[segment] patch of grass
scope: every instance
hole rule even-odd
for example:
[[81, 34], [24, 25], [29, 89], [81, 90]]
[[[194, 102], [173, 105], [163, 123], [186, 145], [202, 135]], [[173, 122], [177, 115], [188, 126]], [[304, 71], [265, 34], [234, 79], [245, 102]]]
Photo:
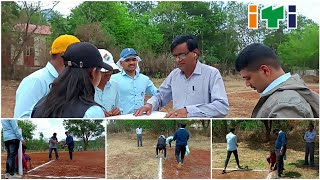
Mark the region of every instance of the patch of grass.
[[[304, 151], [297, 151], [289, 148], [287, 151], [287, 156], [284, 162], [284, 167], [285, 169], [284, 174], [284, 178], [292, 178], [315, 179], [319, 179], [319, 154], [317, 150], [315, 153], [315, 167], [305, 166], [303, 165], [304, 161]], [[238, 150], [240, 165], [244, 166], [248, 166], [249, 169], [256, 169], [265, 170], [269, 169], [269, 165], [266, 160], [269, 154], [268, 148], [263, 148], [258, 146], [254, 149], [248, 147], [252, 147], [243, 141], [239, 145]], [[227, 153], [227, 147], [226, 143], [213, 143], [212, 166], [214, 168], [223, 168]], [[229, 162], [228, 167], [231, 168], [235, 168], [236, 164], [234, 156], [232, 155]]]

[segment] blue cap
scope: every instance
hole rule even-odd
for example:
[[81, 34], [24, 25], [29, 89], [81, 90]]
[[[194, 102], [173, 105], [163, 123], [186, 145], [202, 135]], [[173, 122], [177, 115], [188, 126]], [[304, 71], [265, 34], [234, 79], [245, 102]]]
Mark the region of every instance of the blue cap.
[[137, 52], [132, 48], [125, 48], [125, 50], [124, 48], [120, 54], [120, 58], [124, 58], [125, 59], [132, 56], [134, 57], [138, 56]]

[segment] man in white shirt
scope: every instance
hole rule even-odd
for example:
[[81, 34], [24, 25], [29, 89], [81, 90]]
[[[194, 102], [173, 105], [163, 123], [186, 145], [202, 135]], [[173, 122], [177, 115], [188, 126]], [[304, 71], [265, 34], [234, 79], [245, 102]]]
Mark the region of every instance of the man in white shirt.
[[230, 131], [230, 133], [226, 135], [227, 145], [227, 157], [225, 161], [224, 171], [223, 169], [222, 174], [225, 174], [226, 172], [226, 168], [227, 166], [232, 153], [234, 154], [238, 168], [241, 169], [241, 167], [239, 163], [237, 148], [238, 146], [237, 142], [237, 138], [235, 134], [235, 128], [231, 128]]
[[314, 166], [314, 155], [315, 147], [316, 131], [314, 130], [314, 126], [311, 122], [309, 125], [309, 131], [306, 131], [305, 135], [304, 136], [304, 140], [306, 141], [305, 152], [305, 161], [304, 165], [308, 165], [308, 157], [310, 153], [310, 165], [313, 166]]
[[137, 129], [136, 128], [137, 140], [137, 145], [139, 148], [139, 146], [143, 147], [142, 144], [142, 129], [139, 125]]

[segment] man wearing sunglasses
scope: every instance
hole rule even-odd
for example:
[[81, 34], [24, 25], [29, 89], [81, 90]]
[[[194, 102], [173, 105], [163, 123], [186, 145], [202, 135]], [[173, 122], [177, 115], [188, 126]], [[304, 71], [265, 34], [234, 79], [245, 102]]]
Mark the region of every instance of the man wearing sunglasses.
[[159, 92], [148, 100], [146, 105], [135, 111], [134, 115], [139, 116], [145, 113], [150, 116], [152, 110], [158, 110], [167, 104], [172, 100], [173, 102], [173, 110], [166, 114], [166, 118], [202, 117], [225, 117], [229, 111], [229, 106], [222, 77], [216, 68], [203, 64], [199, 60], [199, 51], [197, 41], [193, 36], [180, 36], [175, 39], [171, 45], [171, 51], [173, 59], [175, 60], [178, 67], [172, 71], [159, 88]]
[[105, 116], [108, 117], [113, 116], [120, 115], [119, 102], [119, 89], [118, 84], [114, 81], [110, 81], [111, 75], [112, 77], [113, 72], [119, 70], [118, 66], [115, 64], [113, 58], [112, 54], [108, 51], [104, 49], [99, 49], [99, 51], [101, 55], [104, 62], [109, 65], [113, 67], [113, 71], [110, 71], [103, 68], [101, 70], [101, 75], [102, 73], [100, 84], [96, 87], [95, 92], [95, 101], [104, 107], [106, 111], [105, 112]]

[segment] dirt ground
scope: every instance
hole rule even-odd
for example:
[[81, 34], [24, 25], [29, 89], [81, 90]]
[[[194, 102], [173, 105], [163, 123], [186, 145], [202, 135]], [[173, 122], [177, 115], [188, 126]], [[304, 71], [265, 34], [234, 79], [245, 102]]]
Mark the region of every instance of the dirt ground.
[[169, 155], [166, 160], [163, 161], [163, 178], [168, 179], [210, 179], [211, 174], [210, 169], [210, 161], [207, 160], [210, 159], [210, 150], [202, 150], [194, 148], [190, 148], [190, 154], [185, 158], [183, 167], [180, 169], [177, 168], [177, 164], [176, 160], [174, 156], [175, 152], [174, 151], [174, 147], [172, 148], [167, 150], [167, 154], [171, 155], [169, 159]]
[[[228, 170], [228, 168], [233, 169], [237, 167], [234, 156], [232, 153], [227, 169], [227, 174], [221, 174], [222, 170], [214, 170], [217, 168], [223, 168], [226, 156], [226, 151], [227, 147], [226, 143], [213, 143], [212, 150], [212, 158], [213, 178], [224, 179], [230, 178], [233, 179], [251, 178], [260, 179], [265, 179], [269, 173], [263, 170], [269, 170], [269, 166], [266, 160], [269, 154], [270, 149], [273, 144], [249, 144], [244, 142], [240, 142], [239, 145], [238, 150], [240, 165], [244, 167], [248, 166], [249, 169], [258, 170], [262, 170], [265, 172], [245, 171]], [[284, 166], [286, 170], [284, 171], [283, 178], [290, 178], [313, 179], [319, 179], [319, 151], [320, 150], [316, 149], [315, 154], [315, 167], [306, 166], [302, 165], [304, 162], [304, 146], [300, 143], [301, 148], [294, 147], [290, 148], [292, 146], [299, 145], [296, 143], [291, 141], [288, 145], [288, 149], [286, 155], [286, 159], [284, 162]], [[316, 147], [320, 146], [316, 143]]]
[[[60, 179], [67, 178], [78, 178], [76, 179], [85, 178], [105, 178], [105, 152], [101, 151], [94, 151], [90, 152], [74, 152], [73, 157], [73, 161], [69, 160], [69, 152], [59, 152], [60, 160], [55, 160], [37, 169], [34, 169], [41, 165], [48, 162], [48, 152], [34, 152], [28, 153], [32, 160], [31, 159], [32, 166], [34, 170], [29, 170], [29, 173], [24, 173], [23, 179], [32, 179], [36, 178], [43, 179], [49, 179], [56, 178]], [[5, 172], [6, 153], [2, 153], [1, 160], [1, 168], [2, 176]], [[55, 157], [55, 155], [52, 156]]]
[[[227, 92], [229, 104], [230, 104], [230, 110], [228, 118], [249, 118], [253, 109], [259, 98], [259, 94], [251, 89], [247, 87], [246, 88], [242, 79], [238, 79], [224, 78], [225, 87]], [[15, 100], [15, 92], [18, 87], [19, 83], [18, 81], [8, 80], [2, 80], [1, 88], [2, 92], [1, 99], [1, 114], [3, 118], [9, 118], [13, 117], [14, 106]], [[306, 85], [319, 94], [319, 84], [308, 84]], [[160, 110], [166, 112], [172, 110], [172, 102], [171, 102]], [[164, 79], [152, 79], [156, 87], [159, 87]], [[150, 96], [146, 96], [145, 101], [150, 98]]]
[[266, 179], [267, 175], [268, 177], [268, 172], [266, 171], [259, 172], [255, 171], [246, 171], [228, 170], [226, 174], [222, 174], [222, 170], [213, 170], [212, 172], [214, 180], [215, 179]]
[[[156, 140], [152, 139], [147, 139], [143, 135], [143, 147], [137, 147], [135, 135], [133, 135], [122, 133], [117, 134], [108, 134], [107, 149], [107, 179], [121, 179], [125, 178], [130, 179], [159, 179], [159, 164], [160, 158], [155, 157], [156, 153], [155, 150]], [[190, 154], [185, 160], [185, 163], [182, 169], [178, 170], [176, 164], [174, 153], [175, 142], [170, 150], [168, 146], [167, 159], [162, 161], [163, 170], [162, 171], [162, 177], [170, 179], [177, 178], [210, 178], [210, 138], [195, 138], [189, 142]]]

